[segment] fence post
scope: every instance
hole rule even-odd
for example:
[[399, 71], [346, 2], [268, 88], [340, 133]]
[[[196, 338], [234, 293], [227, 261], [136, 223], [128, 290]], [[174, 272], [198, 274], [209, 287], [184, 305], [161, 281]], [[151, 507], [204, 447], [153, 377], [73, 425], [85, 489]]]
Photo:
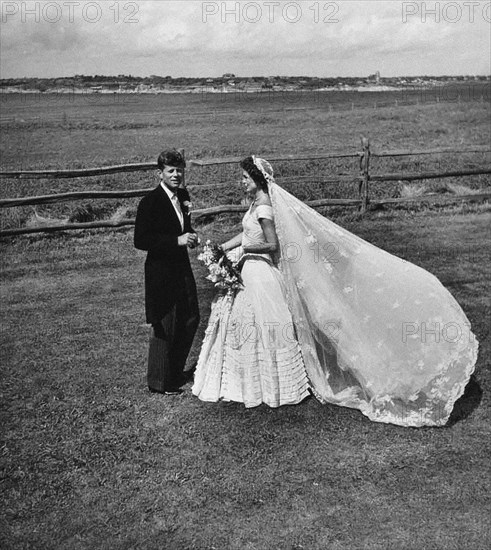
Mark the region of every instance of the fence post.
[[359, 197], [361, 201], [361, 212], [364, 213], [367, 211], [369, 202], [369, 178], [370, 180], [369, 172], [370, 152], [369, 139], [363, 136], [362, 135], [361, 142], [363, 151], [361, 155], [360, 160], [361, 179], [359, 187]]

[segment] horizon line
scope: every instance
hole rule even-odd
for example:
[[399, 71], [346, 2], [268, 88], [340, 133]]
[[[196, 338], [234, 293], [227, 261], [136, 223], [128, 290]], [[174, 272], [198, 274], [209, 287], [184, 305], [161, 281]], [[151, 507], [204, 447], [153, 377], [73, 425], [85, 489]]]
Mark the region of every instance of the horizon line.
[[[0, 78], [0, 82], [7, 80], [14, 80], [35, 79], [42, 80], [71, 79], [79, 77], [120, 78], [133, 78], [142, 79], [153, 78], [172, 79], [172, 80], [185, 78], [188, 79], [215, 79], [232, 78], [241, 79], [262, 78], [266, 79], [283, 78], [323, 79], [364, 79], [377, 76], [377, 73], [366, 75], [342, 76], [318, 76], [296, 75], [261, 75], [243, 76], [232, 73], [225, 73], [221, 76], [173, 76], [169, 75], [163, 76], [154, 74], [145, 76], [140, 76], [129, 74], [80, 74], [61, 76], [28, 76], [6, 77]], [[464, 77], [482, 77], [491, 78], [491, 74], [459, 73], [461, 74], [424, 74], [410, 75], [406, 74], [387, 76], [378, 75], [379, 79], [402, 78], [423, 78]]]

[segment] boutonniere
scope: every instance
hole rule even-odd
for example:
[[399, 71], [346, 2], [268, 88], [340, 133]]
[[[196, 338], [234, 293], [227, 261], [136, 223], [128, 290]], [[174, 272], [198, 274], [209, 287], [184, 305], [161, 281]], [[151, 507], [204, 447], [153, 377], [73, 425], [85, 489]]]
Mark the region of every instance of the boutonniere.
[[185, 213], [189, 213], [191, 208], [192, 208], [192, 203], [189, 201], [184, 201], [182, 204], [184, 208]]

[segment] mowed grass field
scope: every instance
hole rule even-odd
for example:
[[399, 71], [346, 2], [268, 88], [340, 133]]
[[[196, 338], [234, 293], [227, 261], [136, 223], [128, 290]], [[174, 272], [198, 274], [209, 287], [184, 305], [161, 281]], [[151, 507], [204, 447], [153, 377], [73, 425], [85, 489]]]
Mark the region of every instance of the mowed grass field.
[[[225, 550], [487, 549], [491, 542], [489, 523], [490, 388], [491, 252], [489, 205], [484, 205], [375, 211], [363, 217], [352, 211], [331, 211], [336, 222], [365, 239], [434, 273], [458, 300], [468, 316], [481, 346], [475, 374], [445, 428], [412, 429], [373, 423], [354, 410], [323, 405], [312, 398], [295, 407], [248, 409], [235, 403], [204, 404], [192, 396], [189, 385], [182, 396], [167, 398], [146, 393], [145, 377], [148, 334], [143, 312], [143, 254], [132, 247], [132, 230], [78, 232], [1, 240], [1, 319], [2, 519], [0, 541], [1, 548]], [[473, 102], [374, 108], [372, 100], [354, 110], [305, 107], [289, 111], [281, 101], [255, 110], [230, 106], [228, 115], [199, 114], [203, 104], [179, 98], [172, 99], [191, 114], [186, 118], [151, 103], [171, 99], [141, 98], [120, 112], [100, 104], [78, 109], [79, 127], [56, 125], [54, 104], [37, 110], [44, 123], [29, 119], [19, 106], [10, 110], [25, 121], [7, 122], [1, 140], [3, 168], [26, 168], [89, 166], [151, 160], [167, 145], [185, 147], [190, 157], [307, 152], [314, 150], [358, 150], [359, 133], [368, 133], [377, 147], [393, 149], [489, 145], [489, 104]], [[2, 197], [65, 189], [152, 186], [153, 174], [120, 180], [2, 182]], [[195, 168], [189, 171], [190, 184], [213, 180], [231, 181], [231, 195], [195, 193], [203, 204], [241, 199], [235, 186], [238, 170], [206, 176]], [[189, 361], [196, 361], [214, 290], [192, 253], [203, 319]], [[224, 216], [197, 227], [202, 237], [221, 242], [238, 230], [238, 217]], [[291, 190], [304, 197], [331, 189], [292, 185]], [[43, 215], [66, 216], [72, 204], [39, 211]], [[477, 189], [490, 184], [483, 178], [466, 178], [462, 184]], [[125, 128], [117, 121], [132, 117], [139, 128]], [[100, 127], [92, 122], [91, 108], [97, 109]], [[351, 167], [329, 165], [324, 170], [342, 171]], [[440, 159], [449, 165], [461, 159]]]

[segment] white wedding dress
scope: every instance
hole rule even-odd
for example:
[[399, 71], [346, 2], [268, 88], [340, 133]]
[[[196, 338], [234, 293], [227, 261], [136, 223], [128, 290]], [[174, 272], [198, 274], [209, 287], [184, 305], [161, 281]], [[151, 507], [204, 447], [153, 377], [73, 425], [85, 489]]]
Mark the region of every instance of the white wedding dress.
[[[242, 278], [245, 288], [232, 295], [221, 291], [212, 302], [211, 312], [196, 370], [193, 393], [204, 401], [216, 401], [220, 399], [245, 403], [245, 407], [252, 407], [265, 403], [272, 407], [300, 403], [309, 393], [309, 384], [299, 345], [294, 336], [293, 323], [286, 301], [286, 292], [281, 274], [268, 254], [253, 254], [243, 258]], [[272, 207], [260, 204], [253, 212], [250, 208], [243, 219], [243, 246], [266, 243], [259, 221], [260, 218], [273, 219]]]
[[[281, 249], [277, 270], [268, 257], [246, 260], [242, 271], [245, 288], [234, 296], [222, 294], [215, 299], [197, 367], [193, 393], [203, 400], [216, 401], [221, 398], [244, 402], [248, 407], [264, 402], [272, 406], [300, 402], [307, 393], [307, 384], [319, 401], [357, 409], [374, 421], [410, 426], [442, 426], [447, 422], [455, 402], [463, 393], [477, 361], [478, 344], [466, 316], [454, 298], [432, 274], [417, 266], [377, 248], [327, 219], [274, 183], [271, 166], [261, 159], [256, 159], [267, 176], [274, 220]], [[248, 212], [244, 219], [245, 239], [263, 239], [258, 222]]]

